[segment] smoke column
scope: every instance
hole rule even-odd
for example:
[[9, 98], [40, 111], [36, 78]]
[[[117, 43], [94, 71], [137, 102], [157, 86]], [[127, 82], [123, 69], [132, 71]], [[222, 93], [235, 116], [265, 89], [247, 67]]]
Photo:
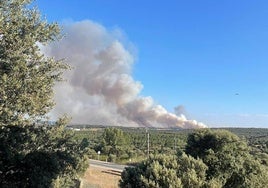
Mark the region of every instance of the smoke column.
[[52, 113], [55, 118], [65, 113], [72, 117], [72, 123], [79, 124], [95, 124], [110, 125], [133, 126], [160, 127], [171, 127], [192, 128], [205, 127], [205, 125], [194, 120], [187, 120], [184, 115], [177, 115], [170, 113], [161, 105], [157, 105], [151, 97], [144, 97], [139, 95], [143, 87], [141, 83], [134, 80], [130, 73], [134, 62], [134, 57], [122, 44], [117, 38], [115, 32], [108, 31], [100, 24], [88, 20], [79, 22], [69, 23], [64, 26], [64, 31], [67, 36], [60, 41], [42, 49], [46, 55], [53, 56], [57, 59], [65, 58], [67, 62], [74, 68], [64, 75], [66, 81], [55, 86], [55, 96], [56, 106]]

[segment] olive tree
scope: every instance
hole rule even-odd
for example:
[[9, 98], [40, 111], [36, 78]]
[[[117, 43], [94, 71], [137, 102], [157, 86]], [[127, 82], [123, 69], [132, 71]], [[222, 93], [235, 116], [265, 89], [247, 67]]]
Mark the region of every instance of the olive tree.
[[87, 149], [83, 144], [76, 142], [73, 138], [71, 133], [64, 128], [66, 122], [60, 119], [52, 126], [48, 123], [47, 113], [52, 109], [54, 104], [53, 97], [53, 88], [56, 82], [61, 80], [61, 75], [68, 67], [64, 62], [44, 56], [40, 49], [40, 45], [46, 45], [61, 38], [59, 26], [55, 23], [49, 23], [43, 19], [37, 9], [32, 4], [32, 0], [1, 0], [0, 3], [0, 187], [74, 187], [76, 181], [85, 170], [88, 162], [86, 157]]
[[115, 162], [116, 158], [127, 158], [130, 156], [127, 154], [130, 149], [130, 146], [129, 139], [128, 135], [124, 133], [121, 129], [117, 128], [110, 127], [105, 129], [102, 135], [102, 141], [100, 145], [100, 148], [103, 153], [109, 155], [108, 160], [111, 161]]
[[88, 151], [85, 145], [81, 142], [77, 142], [72, 139], [72, 133], [65, 130], [63, 126], [58, 125], [54, 126], [41, 126], [37, 127], [29, 125], [24, 127], [18, 126], [5, 126], [0, 129], [0, 187], [74, 187], [79, 184], [79, 179], [88, 166], [87, 153]]
[[206, 174], [207, 166], [200, 160], [194, 158], [183, 153], [179, 158], [175, 155], [163, 155], [163, 154], [152, 156], [154, 155], [150, 155], [149, 159], [139, 164], [135, 167], [130, 167], [125, 169], [122, 174], [120, 182], [120, 187], [136, 188], [141, 187], [176, 188], [184, 188], [182, 187], [193, 188], [204, 187], [210, 185], [210, 182], [206, 182]]
[[36, 8], [28, 8], [32, 0], [4, 0], [0, 2], [0, 87], [0, 125], [21, 125], [26, 122], [30, 123], [35, 122], [38, 120], [43, 120], [46, 115], [52, 108], [54, 104], [53, 99], [53, 87], [56, 81], [61, 80], [62, 71], [68, 67], [61, 61], [46, 57], [41, 52], [40, 45], [45, 45], [60, 38], [60, 30], [58, 25], [47, 23], [41, 16]]
[[268, 179], [267, 166], [261, 164], [259, 160], [254, 156], [250, 154], [250, 148], [245, 141], [240, 139], [237, 135], [225, 130], [214, 130], [207, 129], [203, 130], [200, 130], [193, 133], [188, 136], [185, 152], [189, 155], [202, 160], [208, 167], [206, 174], [208, 180], [213, 179], [217, 179], [221, 181], [222, 187], [263, 187], [268, 184]]
[[127, 168], [123, 171], [121, 176], [120, 187], [127, 187], [131, 188], [140, 187], [172, 187], [203, 188], [210, 188], [231, 187], [238, 188], [257, 187], [259, 188], [266, 187], [268, 183], [268, 167], [260, 162], [262, 161], [250, 154], [250, 149], [245, 142], [235, 135], [227, 131], [203, 129], [195, 132], [189, 135], [185, 151], [179, 151], [177, 156], [171, 155], [150, 156], [150, 158], [134, 167]]

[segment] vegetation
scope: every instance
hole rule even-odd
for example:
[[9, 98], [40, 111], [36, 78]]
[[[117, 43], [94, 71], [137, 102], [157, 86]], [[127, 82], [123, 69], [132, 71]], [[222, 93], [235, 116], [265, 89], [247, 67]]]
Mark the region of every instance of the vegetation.
[[[131, 152], [128, 159], [122, 159], [119, 152], [114, 161], [121, 163], [129, 163], [135, 166], [127, 169], [122, 173], [121, 187], [173, 187], [203, 187], [265, 187], [267, 178], [268, 153], [266, 149], [260, 150], [260, 148], [266, 148], [268, 141], [268, 129], [231, 128], [226, 130], [216, 129], [196, 131], [192, 130], [183, 130], [147, 129], [150, 135], [150, 156], [147, 160], [147, 134], [145, 128], [135, 128], [117, 127], [109, 128], [101, 126], [88, 126], [82, 125], [80, 131], [75, 132], [76, 140], [88, 139], [92, 153], [91, 157], [97, 159], [96, 152], [100, 150], [100, 142], [104, 147], [107, 142], [101, 142], [104, 138], [104, 132], [108, 130], [117, 130], [121, 136], [126, 137], [127, 142], [118, 142], [126, 153]], [[102, 151], [100, 159], [105, 161], [108, 157], [108, 154]]]
[[107, 161], [115, 162], [117, 158], [123, 159], [129, 157], [128, 153], [127, 153], [129, 148], [126, 148], [129, 146], [127, 134], [126, 136], [123, 131], [119, 129], [113, 128], [109, 128], [105, 129], [102, 135], [103, 138], [101, 142], [97, 147], [103, 154], [108, 155]]
[[268, 182], [268, 176], [267, 171], [268, 169], [266, 165], [262, 165], [257, 157], [250, 154], [250, 149], [244, 141], [234, 134], [227, 131], [217, 130], [219, 131], [203, 130], [189, 135], [185, 152], [193, 157], [201, 159], [208, 167], [208, 169], [206, 172], [208, 179], [217, 179], [223, 187], [264, 187]]
[[250, 154], [250, 149], [245, 142], [235, 135], [227, 131], [223, 131], [219, 130], [215, 131], [207, 130], [202, 130], [189, 134], [185, 151], [179, 151], [177, 155], [158, 155], [152, 156], [147, 160], [140, 163], [135, 167], [131, 167], [127, 168], [123, 171], [120, 183], [120, 187], [265, 187], [268, 182], [268, 167], [266, 163], [262, 163], [258, 157]]
[[149, 159], [139, 164], [135, 167], [131, 167], [123, 171], [120, 183], [120, 187], [131, 187], [135, 188], [142, 187], [161, 187], [165, 188], [174, 187], [199, 187], [204, 184], [205, 177], [206, 165], [199, 160], [197, 160], [184, 154], [179, 158], [174, 155], [167, 155], [161, 154], [156, 156], [151, 155]]
[[[72, 187], [79, 186], [79, 178], [88, 166], [88, 157], [96, 157], [99, 150], [101, 154], [101, 159], [116, 162], [131, 163], [137, 165], [123, 171], [120, 186], [126, 187], [267, 187], [268, 173], [268, 129], [229, 129], [239, 135], [237, 136], [227, 131], [217, 130], [203, 130], [195, 132], [191, 130], [163, 130], [149, 129], [150, 138], [149, 147], [147, 142], [148, 136], [143, 128], [101, 128], [97, 127], [84, 131], [74, 132], [65, 128], [66, 122], [65, 118], [57, 120], [54, 124], [49, 124], [47, 115], [54, 105], [53, 96], [53, 87], [56, 82], [61, 80], [61, 73], [69, 67], [61, 61], [46, 57], [40, 52], [40, 46], [56, 41], [61, 38], [59, 25], [47, 23], [40, 15], [36, 8], [32, 8], [32, 0], [6, 0], [0, 2], [0, 151], [0, 187]], [[151, 155], [147, 156], [148, 148]]]
[[[171, 155], [176, 154], [178, 150], [184, 151], [187, 143], [188, 134], [193, 134], [194, 130], [176, 130], [154, 129], [152, 128], [147, 130], [150, 135], [149, 143], [150, 147], [150, 154], [167, 154]], [[127, 141], [122, 143], [122, 145], [120, 141], [119, 143], [124, 150], [129, 150], [125, 153], [129, 153], [129, 157], [124, 159], [121, 158], [121, 154], [124, 154], [124, 152], [118, 154], [116, 158], [116, 162], [123, 163], [131, 163], [140, 162], [146, 158], [147, 158], [147, 134], [145, 128], [137, 128], [117, 127], [113, 127], [113, 129], [117, 129], [121, 131], [123, 136]], [[238, 135], [240, 140], [246, 143], [250, 149], [249, 152], [253, 155], [260, 155], [262, 159], [267, 161], [268, 135], [268, 129], [263, 129], [231, 128], [227, 130]], [[97, 160], [97, 153], [95, 152], [101, 151], [100, 159], [105, 160], [109, 158], [108, 156], [109, 154], [102, 149], [107, 145], [103, 141], [103, 134], [107, 128], [103, 126], [95, 126], [83, 125], [79, 126], [71, 126], [80, 128], [80, 131], [75, 131], [75, 139], [79, 141], [86, 139], [88, 140], [89, 146], [91, 149], [90, 157]], [[214, 130], [220, 130], [218, 129], [211, 129]]]
[[0, 2], [0, 112], [0, 187], [74, 187], [78, 180], [80, 174], [84, 171], [87, 166], [87, 142], [76, 142], [72, 137], [72, 133], [64, 129], [66, 122], [64, 119], [60, 119], [52, 127], [47, 121], [47, 114], [54, 105], [53, 98], [53, 87], [56, 81], [60, 81], [62, 72], [69, 67], [61, 61], [45, 57], [40, 50], [40, 45], [45, 45], [60, 38], [60, 31], [57, 24], [51, 24], [42, 19], [37, 9], [31, 8], [31, 0], [5, 0]]
[[7, 0], [3, 1], [0, 1], [0, 32], [1, 36], [0, 41], [0, 99], [0, 125], [19, 125], [26, 123], [30, 124], [44, 119], [53, 106], [53, 87], [56, 81], [60, 81], [62, 71], [68, 67], [60, 61], [57, 61], [52, 58], [46, 58], [40, 51], [39, 45], [44, 45], [59, 39], [59, 27], [55, 24], [50, 24], [42, 20], [37, 10], [35, 9], [28, 9], [30, 0]]
[[29, 125], [24, 127], [18, 126], [3, 126], [0, 130], [0, 177], [1, 175], [0, 183], [1, 187], [51, 187], [49, 186], [58, 187], [73, 187], [77, 184], [79, 184], [79, 177], [88, 168], [87, 152], [86, 145], [81, 142], [80, 143], [72, 141], [72, 133], [65, 130], [63, 126], [57, 125], [52, 127], [50, 126], [41, 126], [37, 127]]
[[[76, 132], [76, 139], [81, 140], [87, 138], [93, 152], [98, 151], [100, 143], [105, 144], [103, 146], [108, 143], [102, 141], [107, 130], [117, 130], [121, 136], [126, 137], [127, 142], [116, 142], [131, 152], [130, 161], [121, 159], [120, 154], [116, 157], [116, 162], [130, 163], [136, 167], [128, 168], [122, 173], [121, 187], [173, 187], [203, 187], [265, 187], [267, 178], [268, 155], [266, 150], [268, 139], [268, 129], [257, 129], [231, 128], [226, 130], [216, 129], [206, 129], [197, 131], [191, 130], [181, 130], [147, 129], [150, 135], [150, 156], [147, 160], [147, 134], [145, 128], [131, 128], [119, 127], [107, 128], [99, 126], [81, 126], [81, 130]], [[102, 152], [101, 160], [106, 160], [108, 156], [106, 152]], [[96, 154], [91, 157], [96, 159]]]
[[[75, 132], [75, 140], [80, 141], [87, 138], [91, 150], [90, 157], [97, 160], [97, 152], [100, 151], [101, 153], [100, 159], [110, 161], [122, 163], [130, 163], [132, 164], [138, 162], [147, 158], [147, 134], [144, 128], [118, 128], [112, 127], [110, 128], [101, 127], [97, 127], [93, 127], [84, 129]], [[150, 153], [155, 154], [162, 153], [171, 154], [175, 154], [178, 148], [184, 148], [186, 143], [187, 135], [189, 131], [183, 130], [178, 132], [170, 130], [161, 131], [153, 129], [149, 130], [150, 138]], [[115, 132], [111, 134], [117, 139], [114, 141], [110, 141], [107, 136], [107, 132]]]

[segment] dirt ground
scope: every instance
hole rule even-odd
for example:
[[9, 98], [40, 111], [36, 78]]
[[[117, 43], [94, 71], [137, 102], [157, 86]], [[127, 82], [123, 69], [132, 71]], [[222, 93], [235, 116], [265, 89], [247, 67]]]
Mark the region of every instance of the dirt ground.
[[118, 184], [120, 179], [121, 172], [116, 171], [108, 169], [96, 167], [91, 166], [91, 167], [88, 168], [83, 179], [82, 178], [82, 183], [81, 188], [118, 188]]

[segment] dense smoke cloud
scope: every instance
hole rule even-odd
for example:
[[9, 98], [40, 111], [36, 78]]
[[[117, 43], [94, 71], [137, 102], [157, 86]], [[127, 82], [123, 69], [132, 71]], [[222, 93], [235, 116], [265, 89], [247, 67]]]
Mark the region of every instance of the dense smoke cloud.
[[56, 57], [57, 59], [66, 58], [67, 63], [71, 65], [73, 69], [65, 74], [66, 82], [60, 84], [55, 87], [55, 94], [56, 106], [52, 114], [56, 117], [66, 113], [72, 117], [72, 123], [116, 125], [131, 126], [176, 127], [189, 128], [204, 127], [204, 124], [196, 122], [195, 120], [187, 120], [181, 113], [179, 116], [169, 112], [163, 107], [156, 104], [151, 97], [143, 97], [139, 95], [143, 87], [141, 83], [134, 80], [131, 75], [131, 71], [134, 61], [133, 55], [128, 51], [116, 37], [115, 33], [107, 31], [103, 26], [91, 21], [83, 21], [64, 25], [64, 30], [66, 37], [61, 41], [43, 49], [47, 55]]
[[181, 105], [179, 105], [174, 108], [174, 113], [178, 116], [185, 115], [186, 117], [187, 113], [185, 106]]

